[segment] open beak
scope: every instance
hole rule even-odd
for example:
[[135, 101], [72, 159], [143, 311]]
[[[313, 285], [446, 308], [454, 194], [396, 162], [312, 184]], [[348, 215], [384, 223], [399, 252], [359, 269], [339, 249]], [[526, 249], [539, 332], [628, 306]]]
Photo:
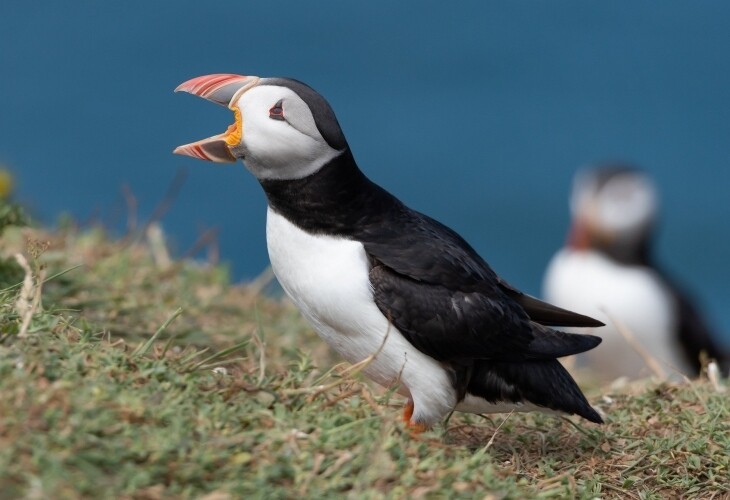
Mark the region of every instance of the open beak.
[[201, 97], [220, 105], [226, 106], [234, 112], [235, 121], [224, 133], [191, 143], [179, 146], [174, 150], [175, 154], [185, 155], [208, 161], [227, 163], [236, 162], [235, 158], [229, 149], [239, 144], [243, 135], [243, 126], [241, 114], [239, 108], [233, 104], [237, 102], [241, 94], [257, 84], [261, 78], [254, 76], [243, 76], [231, 74], [212, 74], [194, 78], [183, 83], [176, 88], [174, 92], [183, 91]]

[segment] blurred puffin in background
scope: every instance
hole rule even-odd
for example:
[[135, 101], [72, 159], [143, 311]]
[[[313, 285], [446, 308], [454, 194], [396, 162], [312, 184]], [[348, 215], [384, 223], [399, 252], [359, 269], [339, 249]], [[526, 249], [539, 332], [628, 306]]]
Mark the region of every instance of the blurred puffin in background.
[[604, 342], [596, 349], [584, 355], [598, 378], [611, 380], [620, 377], [639, 378], [653, 374], [647, 362], [627, 340], [625, 331], [659, 364], [666, 375], [681, 373], [693, 378], [700, 373], [703, 356], [717, 360], [724, 375], [728, 373], [730, 358], [689, 297], [653, 260], [652, 250], [658, 207], [658, 196], [653, 182], [644, 172], [632, 166], [617, 164], [584, 169], [576, 174], [570, 203], [572, 224], [567, 243], [552, 259], [547, 268], [543, 285], [543, 297], [553, 304], [589, 315], [607, 323], [600, 331]]

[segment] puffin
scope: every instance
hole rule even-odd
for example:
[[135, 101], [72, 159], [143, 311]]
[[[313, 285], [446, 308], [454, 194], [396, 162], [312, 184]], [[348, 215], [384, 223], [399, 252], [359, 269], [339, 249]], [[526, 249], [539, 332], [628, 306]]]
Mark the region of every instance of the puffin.
[[[691, 297], [677, 281], [657, 263], [653, 253], [659, 203], [657, 189], [651, 177], [636, 166], [620, 163], [607, 163], [579, 170], [574, 177], [570, 203], [572, 221], [566, 245], [553, 256], [546, 269], [543, 282], [543, 298], [561, 307], [574, 308], [599, 319], [607, 324], [601, 331], [603, 342], [598, 349], [580, 356], [577, 364], [585, 362], [599, 379], [614, 380], [623, 377], [633, 380], [652, 375], [674, 378], [699, 375], [703, 357], [716, 360], [722, 371], [727, 374], [730, 357], [724, 352], [716, 332], [711, 329]], [[647, 355], [657, 361], [653, 369], [647, 364]], [[639, 343], [638, 349], [631, 342]]]
[[598, 336], [562, 332], [553, 326], [598, 327], [601, 321], [544, 303], [503, 281], [465, 240], [450, 228], [412, 209], [368, 178], [359, 168], [331, 106], [319, 93], [297, 79], [214, 74], [192, 78], [176, 88], [231, 109], [236, 121], [223, 133], [175, 148], [174, 153], [214, 162], [242, 162], [262, 186], [267, 199], [266, 240], [272, 268], [280, 285], [323, 340], [349, 363], [363, 362], [365, 376], [385, 387], [394, 387], [407, 399], [402, 416], [407, 427], [416, 433], [428, 429], [455, 410], [477, 414], [537, 410], [555, 414], [578, 415], [594, 423], [603, 421], [557, 358], [591, 350], [601, 342]]

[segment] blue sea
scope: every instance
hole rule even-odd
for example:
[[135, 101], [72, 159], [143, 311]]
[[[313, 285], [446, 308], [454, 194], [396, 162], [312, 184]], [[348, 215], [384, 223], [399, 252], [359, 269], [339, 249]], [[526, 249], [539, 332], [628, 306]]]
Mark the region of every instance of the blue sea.
[[232, 120], [231, 112], [196, 98], [171, 92], [182, 81], [202, 74], [226, 72], [264, 76], [291, 76], [312, 85], [331, 102], [362, 170], [410, 205], [458, 230], [506, 279], [530, 293], [539, 294], [544, 266], [566, 237], [570, 182], [576, 168], [605, 160], [626, 160], [644, 168], [656, 178], [662, 199], [659, 259], [693, 291], [712, 322], [730, 337], [730, 204], [727, 197], [730, 181], [730, 1], [520, 1], [407, 2], [283, 1], [67, 2], [5, 0], [0, 8], [0, 162], [18, 177], [18, 196], [40, 220], [52, 223], [64, 212], [81, 221], [100, 220], [122, 234], [128, 221], [123, 185], [138, 199], [140, 221], [150, 216], [178, 174], [187, 177], [162, 223], [177, 254], [185, 254], [205, 230], [217, 227], [221, 258], [229, 263], [235, 281], [253, 278], [267, 266], [264, 232], [265, 199], [257, 182], [242, 166], [220, 166], [170, 154], [175, 146], [223, 131]]

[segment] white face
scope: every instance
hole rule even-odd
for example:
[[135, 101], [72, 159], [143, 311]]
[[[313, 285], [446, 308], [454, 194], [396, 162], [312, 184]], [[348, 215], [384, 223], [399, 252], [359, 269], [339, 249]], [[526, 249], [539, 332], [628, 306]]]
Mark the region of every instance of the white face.
[[247, 168], [259, 179], [298, 179], [312, 174], [342, 152], [331, 147], [318, 131], [314, 118], [308, 106], [295, 92], [288, 88], [274, 85], [258, 85], [244, 92], [230, 107], [236, 107], [241, 111], [242, 125], [242, 137], [240, 143], [231, 147], [233, 155], [243, 160]]
[[585, 219], [594, 230], [620, 238], [628, 239], [640, 236], [652, 223], [655, 217], [658, 204], [654, 187], [650, 179], [637, 172], [628, 172], [615, 175], [599, 186], [595, 177], [585, 174], [577, 177], [571, 204], [573, 216]]

